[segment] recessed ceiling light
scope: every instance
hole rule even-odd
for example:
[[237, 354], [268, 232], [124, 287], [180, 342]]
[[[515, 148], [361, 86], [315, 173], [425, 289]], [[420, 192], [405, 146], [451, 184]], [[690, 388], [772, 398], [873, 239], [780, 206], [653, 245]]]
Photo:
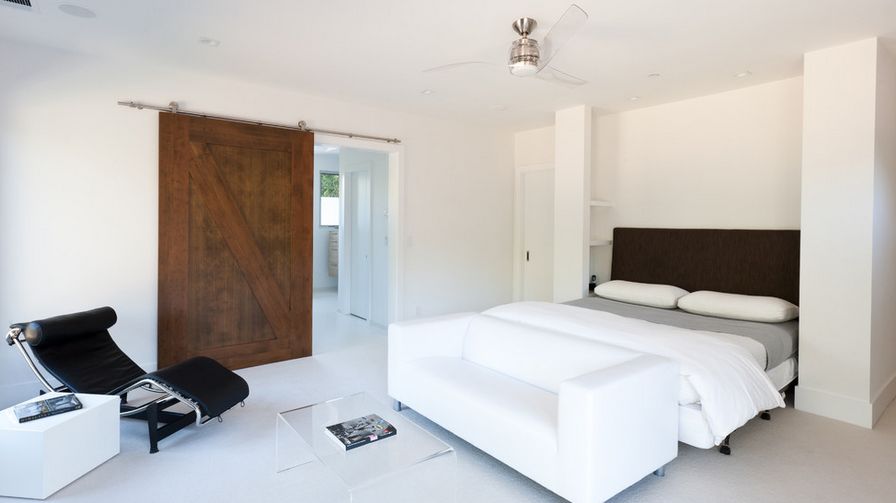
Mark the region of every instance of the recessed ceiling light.
[[640, 100], [641, 99], [640, 96], [633, 96], [629, 98], [630, 101], [635, 102]]
[[657, 78], [661, 77], [661, 74], [659, 73], [651, 73], [646, 76], [649, 78]]
[[748, 77], [752, 75], [752, 72], [748, 71], [743, 71], [736, 74], [735, 75], [736, 78], [743, 78]]
[[62, 4], [58, 6], [60, 11], [66, 14], [77, 17], [84, 18], [96, 18], [96, 13], [91, 10], [77, 5], [69, 4]]
[[201, 44], [212, 47], [217, 47], [219, 46], [221, 42], [219, 40], [208, 37], [203, 37], [198, 38], [198, 42]]
[[434, 91], [430, 89], [425, 89], [421, 91], [421, 94], [425, 95], [429, 95], [433, 94]]

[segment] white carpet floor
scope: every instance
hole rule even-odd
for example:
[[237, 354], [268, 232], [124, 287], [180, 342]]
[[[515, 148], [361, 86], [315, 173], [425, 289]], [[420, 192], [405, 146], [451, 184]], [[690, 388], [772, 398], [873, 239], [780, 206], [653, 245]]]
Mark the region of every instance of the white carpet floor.
[[[252, 389], [246, 407], [225, 413], [224, 422], [189, 428], [163, 441], [160, 453], [149, 455], [144, 422], [125, 420], [122, 425], [120, 454], [52, 496], [50, 502], [197, 502], [214, 501], [247, 502], [313, 501], [321, 476], [320, 467], [307, 465], [279, 474], [275, 473], [275, 422], [276, 412], [364, 390], [388, 404], [385, 388], [385, 339], [379, 336], [371, 343], [311, 357], [241, 370]], [[846, 502], [896, 502], [896, 410], [891, 408], [872, 431], [789, 409], [775, 411], [772, 422], [754, 420], [733, 436], [733, 456], [726, 457], [713, 450], [701, 450], [681, 445], [678, 459], [671, 463], [664, 478], [649, 476], [614, 498], [613, 502], [766, 502], [781, 501]], [[564, 501], [409, 409], [403, 413], [457, 449], [457, 502], [494, 503], [551, 502]]]
[[344, 315], [337, 312], [337, 289], [322, 289], [314, 291], [312, 308], [313, 322], [313, 342], [312, 353], [316, 355], [339, 350], [359, 345], [369, 344], [386, 336], [386, 328], [369, 323], [362, 319], [349, 315]]

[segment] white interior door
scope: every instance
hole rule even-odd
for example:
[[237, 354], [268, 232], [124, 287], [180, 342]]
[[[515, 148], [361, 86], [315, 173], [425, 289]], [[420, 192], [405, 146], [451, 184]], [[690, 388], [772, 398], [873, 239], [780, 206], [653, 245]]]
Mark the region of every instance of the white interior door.
[[553, 297], [553, 235], [554, 189], [553, 168], [521, 173], [522, 197], [522, 208], [523, 278], [523, 300], [552, 301]]
[[350, 314], [367, 320], [370, 315], [370, 291], [371, 279], [370, 258], [371, 236], [371, 208], [370, 177], [369, 172], [360, 171], [349, 174], [351, 197], [349, 203], [350, 209], [349, 216], [351, 220], [348, 230], [351, 234], [350, 261]]

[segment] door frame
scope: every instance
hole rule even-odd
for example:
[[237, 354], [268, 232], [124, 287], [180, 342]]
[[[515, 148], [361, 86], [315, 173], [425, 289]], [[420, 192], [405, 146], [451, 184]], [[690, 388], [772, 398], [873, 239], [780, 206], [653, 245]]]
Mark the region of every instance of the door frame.
[[524, 232], [524, 211], [523, 176], [531, 172], [554, 169], [554, 163], [535, 163], [516, 167], [514, 181], [513, 258], [513, 301], [522, 301], [523, 295], [524, 269], [525, 265], [524, 257], [525, 253], [524, 245], [525, 241]]
[[405, 263], [404, 246], [406, 242], [404, 225], [405, 209], [404, 189], [406, 184], [404, 163], [405, 145], [316, 133], [315, 142], [342, 147], [369, 150], [388, 154], [388, 210], [389, 214], [388, 237], [389, 241], [388, 260], [388, 295], [387, 322], [391, 323], [405, 319], [404, 298], [405, 287], [404, 280]]

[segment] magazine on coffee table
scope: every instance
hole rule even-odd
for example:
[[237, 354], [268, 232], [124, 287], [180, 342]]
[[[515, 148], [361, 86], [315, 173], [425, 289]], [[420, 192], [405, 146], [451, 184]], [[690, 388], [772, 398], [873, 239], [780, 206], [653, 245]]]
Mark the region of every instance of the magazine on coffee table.
[[82, 408], [82, 404], [74, 394], [68, 394], [60, 396], [21, 404], [14, 406], [14, 412], [19, 422], [22, 423], [42, 418], [80, 409]]
[[396, 435], [397, 431], [393, 425], [375, 414], [371, 414], [325, 427], [325, 432], [347, 451], [365, 445]]

